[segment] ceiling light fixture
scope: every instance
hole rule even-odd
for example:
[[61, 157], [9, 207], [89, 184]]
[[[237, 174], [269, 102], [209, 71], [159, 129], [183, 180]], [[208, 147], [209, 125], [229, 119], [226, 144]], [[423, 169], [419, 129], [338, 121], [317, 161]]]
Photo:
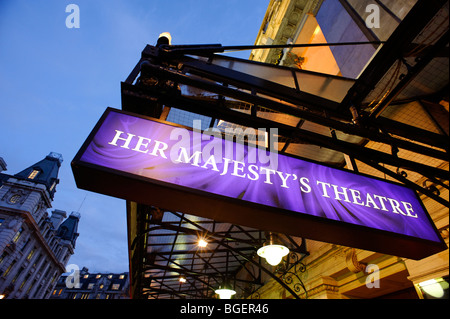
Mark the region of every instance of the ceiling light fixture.
[[219, 299], [231, 299], [231, 298], [236, 292], [229, 283], [225, 282], [221, 284], [218, 289], [215, 290], [215, 293], [219, 295]]
[[263, 247], [259, 248], [257, 252], [258, 256], [259, 256], [266, 259], [266, 260], [270, 265], [275, 266], [279, 264], [284, 256], [285, 256], [289, 253], [289, 249], [286, 247], [276, 242], [272, 233], [269, 233], [269, 237]]
[[444, 297], [445, 293], [445, 290], [449, 288], [449, 286], [448, 282], [447, 282], [441, 278], [437, 279], [433, 279], [422, 282], [418, 284], [422, 291], [434, 298], [438, 299]]
[[204, 248], [206, 247], [208, 243], [205, 239], [201, 238], [199, 238], [198, 243], [197, 243], [199, 247]]

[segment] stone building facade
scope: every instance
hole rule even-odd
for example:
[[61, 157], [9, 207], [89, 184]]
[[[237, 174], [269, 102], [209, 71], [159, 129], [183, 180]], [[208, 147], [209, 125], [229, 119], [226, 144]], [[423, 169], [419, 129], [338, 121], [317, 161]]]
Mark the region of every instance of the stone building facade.
[[87, 268], [84, 267], [80, 270], [74, 268], [72, 272], [64, 274], [60, 277], [51, 295], [50, 299], [129, 299], [129, 278], [128, 273], [90, 273]]
[[61, 155], [52, 152], [42, 160], [26, 168], [22, 171], [14, 175], [10, 175], [2, 173], [6, 168], [6, 162], [0, 157], [0, 293], [0, 299], [44, 299], [49, 298], [60, 275], [65, 272], [65, 266], [73, 253], [78, 235], [77, 229], [80, 215], [73, 211], [68, 218], [65, 211], [55, 209], [50, 214], [46, 211], [52, 207], [52, 203], [58, 182], [58, 172], [63, 160]]

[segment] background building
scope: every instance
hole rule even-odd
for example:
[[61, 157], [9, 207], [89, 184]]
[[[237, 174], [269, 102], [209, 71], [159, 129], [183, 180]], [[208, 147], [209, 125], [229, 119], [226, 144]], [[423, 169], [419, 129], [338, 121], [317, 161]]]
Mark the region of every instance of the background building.
[[[61, 155], [52, 152], [42, 160], [26, 168], [22, 171], [14, 175], [5, 174], [0, 172], [0, 294], [2, 298], [15, 299], [44, 299], [49, 297], [57, 280], [61, 274], [65, 272], [65, 266], [73, 253], [78, 235], [77, 231], [80, 215], [73, 211], [68, 218], [66, 212], [55, 208], [50, 215], [46, 212], [51, 206], [58, 182], [58, 172], [63, 160]], [[2, 170], [6, 169], [6, 162], [0, 158], [0, 166]]]
[[[50, 299], [129, 299], [129, 278], [128, 273], [113, 274], [109, 273], [89, 273], [87, 268], [83, 267], [82, 271], [72, 274], [63, 274], [58, 281], [54, 289]], [[78, 286], [66, 284], [67, 278], [72, 275], [80, 276], [77, 278]], [[70, 281], [75, 279], [69, 278]]]

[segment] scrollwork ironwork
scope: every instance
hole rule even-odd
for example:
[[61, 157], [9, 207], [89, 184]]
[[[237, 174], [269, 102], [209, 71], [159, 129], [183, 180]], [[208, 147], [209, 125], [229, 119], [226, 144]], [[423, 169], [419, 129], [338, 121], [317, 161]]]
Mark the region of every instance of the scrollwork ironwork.
[[248, 284], [243, 288], [241, 293], [243, 298], [256, 299], [260, 299], [260, 293], [258, 292], [259, 286], [257, 286], [254, 284]]
[[[438, 196], [440, 195], [440, 191], [439, 190], [434, 183], [428, 179], [423, 182], [423, 187], [428, 190], [432, 192]], [[429, 185], [427, 184], [430, 183]]]
[[398, 167], [396, 171], [397, 174], [405, 178], [408, 176], [407, 172], [403, 170], [399, 167]]
[[250, 299], [260, 299], [260, 295], [258, 291], [255, 291], [255, 292], [251, 294]]
[[298, 254], [294, 252], [290, 252], [288, 256], [277, 268], [274, 272], [281, 274], [281, 278], [286, 285], [291, 285], [296, 293], [300, 296], [299, 294], [303, 289], [304, 293], [304, 298], [307, 299], [307, 291], [305, 286], [303, 282], [298, 274], [306, 272], [306, 265], [302, 262], [302, 258], [299, 258]]

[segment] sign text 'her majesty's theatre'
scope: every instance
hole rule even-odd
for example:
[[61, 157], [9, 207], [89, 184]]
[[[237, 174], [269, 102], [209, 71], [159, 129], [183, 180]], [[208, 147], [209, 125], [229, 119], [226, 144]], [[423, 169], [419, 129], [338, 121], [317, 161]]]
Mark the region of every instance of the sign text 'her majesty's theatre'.
[[402, 185], [300, 159], [271, 152], [264, 147], [253, 147], [222, 138], [221, 133], [216, 129], [206, 131], [192, 130], [125, 112], [108, 109], [73, 161], [72, 165], [77, 185], [82, 188], [170, 210], [177, 210], [222, 221], [324, 241], [417, 259], [430, 255], [445, 248], [443, 242], [416, 193], [412, 190]]

